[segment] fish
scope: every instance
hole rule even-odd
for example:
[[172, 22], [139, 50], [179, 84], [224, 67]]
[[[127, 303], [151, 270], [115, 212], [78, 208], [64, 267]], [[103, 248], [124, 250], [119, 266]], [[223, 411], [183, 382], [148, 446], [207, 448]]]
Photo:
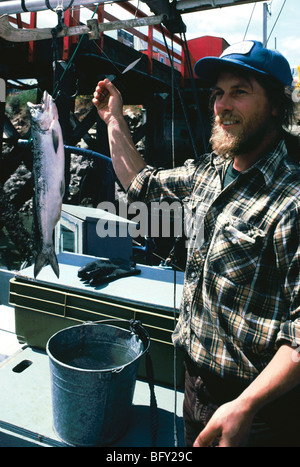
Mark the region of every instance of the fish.
[[33, 169], [34, 191], [33, 201], [37, 235], [39, 244], [37, 250], [34, 267], [34, 277], [36, 278], [44, 266], [50, 264], [56, 276], [59, 278], [59, 266], [55, 250], [53, 239], [53, 235], [55, 227], [61, 216], [62, 205], [65, 189], [65, 159], [63, 137], [56, 105], [51, 95], [46, 91], [44, 91], [41, 104], [34, 104], [27, 101], [27, 107], [29, 114], [33, 147]]

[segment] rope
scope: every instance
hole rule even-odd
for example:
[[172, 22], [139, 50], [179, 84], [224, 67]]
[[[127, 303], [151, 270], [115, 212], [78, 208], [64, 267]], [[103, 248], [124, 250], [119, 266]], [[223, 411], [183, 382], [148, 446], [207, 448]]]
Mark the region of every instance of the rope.
[[[175, 83], [176, 83], [177, 90], [180, 98], [186, 121], [188, 127], [190, 132], [191, 140], [193, 144], [196, 156], [197, 153], [195, 148], [193, 136], [191, 132], [185, 109], [180, 91], [175, 79], [174, 67], [173, 54], [173, 39], [172, 42], [172, 57], [171, 57], [163, 29], [161, 26], [161, 32], [163, 36], [168, 55], [172, 69], [172, 150], [173, 166], [175, 166], [174, 151], [175, 142], [174, 125], [175, 115], [174, 117], [174, 112], [175, 104], [174, 106]], [[175, 346], [173, 346], [173, 379], [174, 401], [174, 415], [173, 424], [174, 446], [178, 448], [178, 439], [177, 416], [177, 350]], [[173, 304], [173, 310], [174, 330], [176, 325], [177, 312], [176, 305], [176, 265], [175, 250], [174, 252], [174, 257], [172, 262], [172, 266], [174, 271], [174, 275]]]
[[150, 353], [150, 349], [146, 353], [146, 371], [150, 393], [150, 409], [151, 431], [151, 444], [154, 448], [156, 445], [158, 430], [159, 423], [158, 412], [157, 402], [155, 394], [154, 385], [154, 376], [152, 360]]
[[[73, 53], [73, 54], [68, 63], [61, 76], [54, 89], [52, 98], [55, 100], [55, 97], [61, 82], [64, 77], [66, 73], [69, 69], [74, 59], [84, 38], [84, 35], [81, 36], [76, 48]], [[93, 13], [91, 18], [93, 18], [97, 11], [99, 7], [99, 3]], [[73, 4], [73, 2], [75, 0], [71, 0]], [[49, 0], [45, 0], [48, 1], [49, 3]]]
[[[150, 346], [148, 346], [145, 356], [146, 356], [146, 373], [149, 387], [150, 391], [150, 422], [151, 440], [151, 444], [154, 448], [156, 445], [158, 431], [159, 419], [157, 402], [155, 394], [154, 381], [154, 374], [152, 361], [150, 353]], [[142, 326], [142, 323], [138, 320], [130, 320], [130, 329], [139, 336], [143, 343], [146, 348], [148, 343], [145, 339], [145, 331]]]
[[[174, 427], [174, 446], [178, 448], [179, 441], [178, 443], [178, 439], [177, 414], [177, 350], [175, 344], [173, 347], [173, 364], [174, 386], [174, 419], [173, 423]], [[173, 304], [174, 329], [175, 331], [177, 314], [176, 303], [176, 269], [174, 266], [174, 295], [173, 299], [174, 303]]]
[[[173, 33], [171, 38], [172, 48], [172, 61], [170, 60], [171, 65], [172, 77], [172, 139], [172, 163], [174, 169], [175, 167], [175, 102], [174, 98], [175, 90], [175, 84], [174, 61], [174, 48]], [[174, 446], [178, 448], [178, 440], [177, 417], [177, 373], [176, 369], [177, 363], [177, 358], [176, 348], [174, 345], [173, 350], [173, 378], [174, 400], [174, 419], [173, 423], [174, 429]], [[174, 291], [173, 289], [174, 297], [174, 310], [173, 308], [174, 316], [174, 328], [175, 330], [176, 318], [176, 270], [174, 267]]]
[[74, 1], [75, 0], [71, 0], [68, 6], [64, 9], [62, 0], [57, 2], [57, 6], [56, 8], [52, 8], [50, 4], [49, 0], [45, 0], [45, 1], [47, 8], [56, 13], [58, 18], [58, 23], [56, 27], [51, 30], [52, 35], [53, 39], [52, 40], [53, 58], [53, 62], [56, 64], [59, 58], [58, 56], [57, 35], [58, 33], [63, 30], [63, 13], [71, 7]]
[[57, 35], [63, 28], [62, 14], [62, 10], [58, 10], [57, 12], [58, 18], [58, 23], [56, 27], [51, 30], [52, 36], [52, 42], [53, 58], [53, 62], [57, 63], [58, 59], [59, 59], [58, 55], [59, 51], [57, 44]]

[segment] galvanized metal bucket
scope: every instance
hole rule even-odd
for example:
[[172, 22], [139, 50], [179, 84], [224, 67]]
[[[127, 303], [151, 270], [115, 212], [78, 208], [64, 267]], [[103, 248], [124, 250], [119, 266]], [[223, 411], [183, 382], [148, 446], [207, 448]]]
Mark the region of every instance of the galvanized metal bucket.
[[[49, 357], [52, 388], [53, 426], [59, 438], [68, 445], [85, 447], [109, 445], [119, 439], [127, 429], [134, 392], [139, 361], [143, 354], [149, 349], [150, 339], [148, 334], [138, 321], [129, 321], [129, 331], [103, 321], [95, 323], [91, 322], [73, 326], [62, 330], [53, 335], [48, 341], [46, 349]], [[120, 320], [107, 320], [115, 322]]]

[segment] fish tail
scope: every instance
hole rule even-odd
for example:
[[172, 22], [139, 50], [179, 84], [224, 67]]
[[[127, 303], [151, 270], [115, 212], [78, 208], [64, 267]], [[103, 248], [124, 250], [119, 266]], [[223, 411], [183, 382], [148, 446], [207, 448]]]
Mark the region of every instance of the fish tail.
[[53, 246], [49, 246], [51, 247], [43, 247], [43, 248], [36, 257], [34, 269], [34, 277], [36, 278], [37, 276], [40, 272], [43, 267], [49, 264], [50, 264], [54, 272], [59, 279], [59, 267], [57, 258]]

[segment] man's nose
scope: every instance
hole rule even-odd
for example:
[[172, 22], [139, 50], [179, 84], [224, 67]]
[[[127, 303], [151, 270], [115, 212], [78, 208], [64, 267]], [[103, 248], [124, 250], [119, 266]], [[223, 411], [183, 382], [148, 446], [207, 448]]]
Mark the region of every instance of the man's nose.
[[225, 92], [223, 95], [218, 97], [215, 102], [215, 110], [217, 114], [218, 114], [225, 111], [232, 111], [233, 109], [233, 105], [231, 97], [227, 94]]

